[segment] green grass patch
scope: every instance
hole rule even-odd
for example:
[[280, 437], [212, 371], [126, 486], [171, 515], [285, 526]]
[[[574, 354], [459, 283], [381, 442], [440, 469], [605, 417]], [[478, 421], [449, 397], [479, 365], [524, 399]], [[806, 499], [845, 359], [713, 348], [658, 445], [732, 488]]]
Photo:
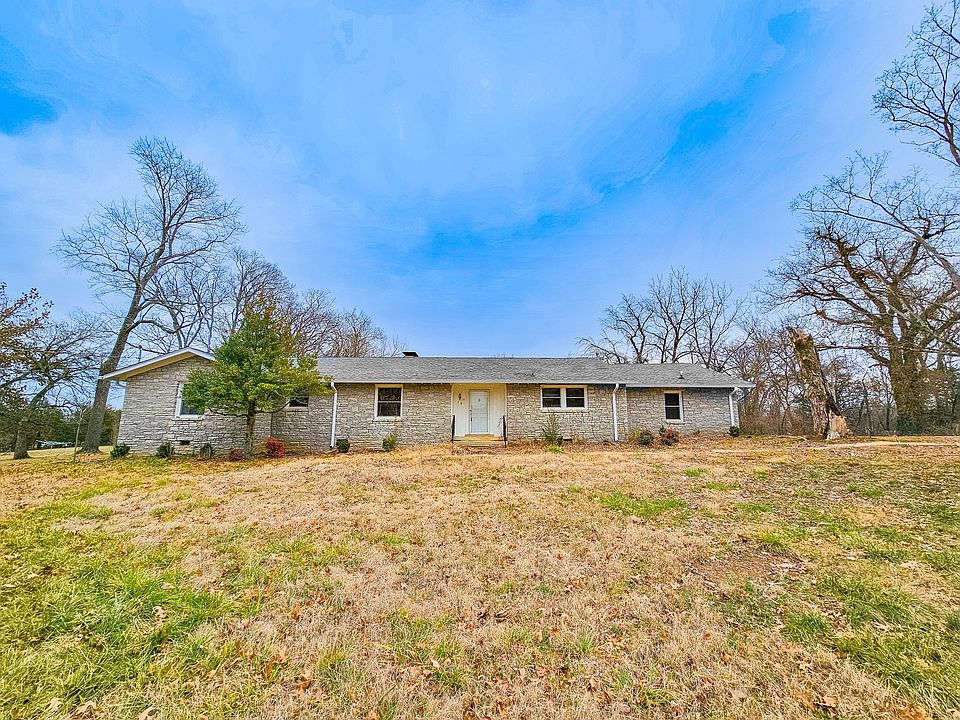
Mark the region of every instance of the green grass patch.
[[809, 645], [822, 640], [834, 630], [827, 618], [818, 612], [813, 611], [797, 613], [787, 613], [783, 620], [783, 634], [793, 641]]
[[129, 707], [142, 709], [144, 686], [169, 681], [176, 683], [219, 667], [222, 658], [209, 631], [210, 625], [235, 610], [232, 602], [221, 595], [190, 587], [185, 577], [174, 569], [180, 556], [169, 549], [149, 550], [124, 542], [120, 537], [99, 532], [69, 532], [56, 525], [67, 518], [101, 519], [110, 512], [81, 499], [73, 498], [0, 522], [0, 575], [5, 579], [0, 589], [0, 716], [11, 718], [42, 717], [56, 697], [63, 713], [109, 693], [112, 698], [122, 698]]
[[805, 639], [826, 645], [862, 668], [918, 702], [945, 712], [960, 709], [960, 619], [953, 610], [948, 611], [925, 602], [901, 590], [883, 586], [867, 579], [834, 574], [822, 578], [814, 587], [828, 600], [840, 604], [848, 627], [836, 630], [824, 626], [810, 627]]
[[466, 653], [462, 645], [450, 636], [449, 629], [452, 623], [448, 618], [431, 619], [414, 617], [403, 611], [399, 611], [388, 619], [390, 640], [387, 646], [398, 661], [422, 666], [429, 671], [429, 678], [437, 689], [446, 693], [458, 692], [466, 685], [465, 658]]
[[701, 489], [705, 489], [722, 492], [735, 490], [739, 489], [739, 484], [716, 480], [704, 482], [701, 486]]
[[875, 486], [868, 485], [861, 483], [849, 483], [847, 486], [847, 491], [868, 499], [876, 499], [881, 498], [884, 494], [883, 490]]
[[915, 505], [912, 509], [918, 514], [924, 516], [934, 525], [943, 529], [951, 529], [958, 524], [960, 524], [960, 508], [955, 504], [951, 504], [940, 502], [936, 503], [927, 503]]
[[275, 539], [250, 526], [240, 526], [220, 534], [213, 543], [222, 567], [224, 583], [234, 594], [248, 602], [244, 609], [245, 614], [255, 612], [276, 587], [285, 583], [301, 583], [300, 592], [307, 594], [325, 581], [314, 574], [305, 571], [341, 563], [348, 564], [354, 561], [351, 546], [343, 542], [327, 545], [318, 545], [308, 535], [286, 539]]
[[408, 537], [390, 532], [377, 533], [370, 538], [375, 543], [391, 547], [395, 547], [410, 543], [413, 541]]
[[755, 542], [758, 547], [763, 550], [779, 554], [786, 554], [790, 549], [790, 544], [788, 539], [778, 532], [772, 531], [767, 531], [756, 534], [755, 538]]
[[601, 505], [609, 510], [617, 512], [627, 516], [634, 516], [649, 520], [667, 513], [677, 516], [683, 515], [687, 507], [686, 502], [680, 499], [667, 497], [659, 498], [639, 498], [620, 492], [615, 492], [600, 496], [596, 499]]
[[703, 468], [689, 468], [683, 472], [685, 477], [691, 478], [695, 478], [700, 477], [706, 473], [706, 470]]
[[739, 503], [735, 503], [733, 507], [736, 511], [739, 517], [747, 519], [756, 519], [767, 513], [772, 511], [772, 506], [766, 503], [760, 502], [743, 502]]

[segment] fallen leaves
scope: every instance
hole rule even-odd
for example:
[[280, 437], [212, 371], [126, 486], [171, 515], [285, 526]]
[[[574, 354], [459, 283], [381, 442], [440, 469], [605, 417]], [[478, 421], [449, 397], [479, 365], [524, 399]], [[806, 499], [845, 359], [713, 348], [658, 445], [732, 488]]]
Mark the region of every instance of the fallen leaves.
[[[913, 703], [910, 703], [899, 711], [899, 717], [903, 720], [929, 720], [930, 716], [925, 709]], [[960, 713], [955, 713], [955, 717], [960, 717]]]

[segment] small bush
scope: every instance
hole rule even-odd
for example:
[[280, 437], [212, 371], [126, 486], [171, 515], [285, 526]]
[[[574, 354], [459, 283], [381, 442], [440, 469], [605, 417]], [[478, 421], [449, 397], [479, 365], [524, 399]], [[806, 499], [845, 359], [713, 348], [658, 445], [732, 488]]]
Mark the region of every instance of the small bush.
[[394, 450], [397, 446], [399, 440], [398, 436], [395, 432], [391, 433], [384, 438], [382, 442], [382, 446], [385, 451], [390, 451]]
[[662, 426], [659, 428], [660, 443], [665, 446], [672, 446], [680, 442], [680, 434], [678, 430], [674, 428], [666, 428]]
[[246, 455], [244, 449], [234, 448], [229, 451], [228, 456], [229, 461], [240, 461], [245, 459]]
[[741, 428], [737, 425], [732, 425], [729, 429], [729, 433], [731, 437], [738, 437], [741, 433]]
[[347, 453], [350, 448], [350, 443], [349, 439], [345, 438], [341, 438], [336, 440], [336, 448], [339, 453]]
[[214, 451], [212, 444], [210, 442], [206, 442], [200, 447], [198, 455], [202, 459], [210, 459], [213, 457]]
[[286, 446], [282, 441], [276, 438], [270, 437], [265, 442], [265, 452], [268, 457], [273, 458], [283, 458], [286, 453]]
[[652, 446], [654, 439], [653, 433], [646, 429], [632, 430], [629, 439], [631, 443], [641, 446]]
[[546, 420], [541, 426], [541, 435], [545, 443], [549, 445], [558, 447], [562, 445], [563, 441], [563, 435], [558, 417], [555, 412], [549, 412]]
[[113, 459], [119, 459], [125, 457], [129, 454], [130, 450], [130, 446], [126, 444], [122, 443], [117, 443], [113, 448], [110, 453], [110, 457]]
[[156, 453], [156, 457], [161, 458], [171, 458], [173, 455], [173, 448], [172, 443], [168, 441], [162, 444], [157, 448]]

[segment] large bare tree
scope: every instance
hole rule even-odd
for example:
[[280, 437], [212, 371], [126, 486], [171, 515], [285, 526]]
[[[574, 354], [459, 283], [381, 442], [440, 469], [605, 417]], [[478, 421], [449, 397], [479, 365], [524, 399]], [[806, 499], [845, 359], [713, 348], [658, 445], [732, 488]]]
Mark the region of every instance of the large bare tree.
[[[118, 367], [132, 334], [144, 325], [163, 327], [183, 299], [180, 293], [172, 291], [188, 272], [209, 270], [212, 258], [243, 231], [236, 203], [221, 198], [218, 185], [201, 164], [190, 161], [167, 139], [141, 138], [130, 148], [146, 192], [142, 198], [121, 200], [101, 207], [90, 215], [82, 226], [62, 237], [57, 249], [67, 264], [87, 271], [90, 286], [104, 302], [105, 308], [113, 320], [114, 341], [101, 364], [101, 374], [109, 373]], [[109, 381], [98, 380], [83, 449], [92, 452], [97, 451], [110, 385]]]
[[832, 345], [860, 350], [887, 369], [900, 417], [907, 427], [921, 422], [929, 394], [925, 386], [929, 353], [957, 346], [960, 327], [960, 291], [927, 247], [948, 245], [960, 219], [960, 212], [951, 199], [929, 189], [916, 174], [898, 181], [888, 181], [884, 174], [884, 158], [858, 155], [843, 172], [798, 198], [792, 207], [805, 219], [804, 236], [793, 252], [772, 270], [768, 294], [779, 303], [806, 308], [832, 332]]
[[719, 371], [726, 370], [732, 350], [744, 339], [738, 326], [743, 314], [743, 300], [736, 297], [730, 287], [707, 278], [692, 279], [683, 268], [672, 268], [667, 275], [654, 278], [643, 295], [624, 295], [618, 304], [607, 308], [601, 318], [602, 330], [600, 337], [581, 338], [579, 342], [582, 351], [614, 363], [645, 362], [694, 362]]
[[[930, 6], [918, 28], [910, 35], [910, 49], [907, 55], [894, 61], [891, 66], [879, 79], [879, 87], [874, 99], [876, 113], [889, 122], [890, 128], [908, 138], [907, 142], [948, 163], [953, 170], [954, 181], [940, 192], [941, 198], [952, 208], [956, 208], [958, 189], [955, 185], [960, 169], [960, 140], [957, 136], [960, 95], [960, 0]], [[955, 240], [945, 244], [942, 235], [944, 231], [936, 219], [921, 215], [914, 219], [910, 214], [911, 206], [884, 208], [891, 222], [915, 231], [918, 241], [948, 275], [956, 287], [960, 288], [960, 271], [957, 267]]]
[[920, 25], [910, 35], [910, 50], [905, 56], [894, 61], [891, 67], [879, 77], [879, 87], [874, 97], [875, 108], [879, 116], [888, 121], [894, 131], [908, 133], [917, 139], [907, 141], [960, 169], [960, 140], [957, 136], [958, 104], [960, 100], [960, 14], [960, 0], [929, 6]]

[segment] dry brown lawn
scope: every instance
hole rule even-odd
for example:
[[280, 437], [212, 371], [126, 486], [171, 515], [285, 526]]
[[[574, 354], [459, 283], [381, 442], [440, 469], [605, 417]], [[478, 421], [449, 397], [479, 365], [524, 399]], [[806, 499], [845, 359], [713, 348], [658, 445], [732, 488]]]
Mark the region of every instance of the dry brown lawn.
[[473, 452], [442, 447], [237, 463], [144, 459], [68, 461], [68, 456], [0, 463], [1, 572], [0, 612], [0, 712], [4, 717], [259, 718], [891, 718], [960, 717], [960, 447], [954, 439], [826, 445], [791, 439], [687, 439], [676, 448], [565, 447], [560, 453], [537, 446]]

